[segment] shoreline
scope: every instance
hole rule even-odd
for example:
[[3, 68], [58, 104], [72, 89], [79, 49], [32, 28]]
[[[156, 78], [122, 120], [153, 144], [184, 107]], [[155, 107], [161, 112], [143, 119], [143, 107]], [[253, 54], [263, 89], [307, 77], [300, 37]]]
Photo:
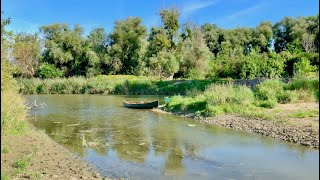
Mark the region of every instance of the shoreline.
[[[68, 179], [73, 180], [77, 179], [100, 180], [111, 180], [107, 177], [102, 177], [94, 167], [86, 162], [81, 158], [50, 138], [48, 135], [32, 126], [28, 121], [28, 125], [26, 134], [20, 135], [5, 135], [1, 137], [1, 145], [7, 147], [7, 152], [1, 151], [1, 165], [2, 173], [6, 175], [8, 179], [56, 179]], [[15, 167], [18, 161], [21, 165]]]
[[310, 147], [311, 148], [319, 149], [319, 116], [317, 121], [314, 125], [299, 123], [291, 123], [292, 120], [288, 121], [280, 121], [266, 120], [255, 118], [242, 117], [238, 115], [232, 114], [225, 115], [221, 115], [214, 117], [197, 117], [193, 114], [189, 114], [178, 112], [171, 112], [164, 110], [164, 106], [160, 106], [157, 108], [151, 110], [155, 112], [171, 114], [182, 117], [190, 118], [206, 124], [215, 125], [222, 127], [245, 131], [247, 132], [254, 133], [282, 140], [296, 144]]

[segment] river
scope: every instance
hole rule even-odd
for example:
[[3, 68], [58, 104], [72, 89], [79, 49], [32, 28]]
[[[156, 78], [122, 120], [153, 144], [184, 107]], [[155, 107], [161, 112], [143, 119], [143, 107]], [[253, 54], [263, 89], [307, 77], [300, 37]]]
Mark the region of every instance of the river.
[[87, 162], [97, 168], [101, 175], [113, 178], [144, 179], [279, 179], [283, 180], [306, 179], [319, 179], [319, 150], [312, 149], [255, 134], [200, 123], [193, 120], [166, 114], [159, 113], [148, 110], [127, 109], [123, 107], [122, 100], [141, 100], [145, 99], [152, 100], [157, 99], [162, 100], [164, 96], [129, 96], [107, 95], [26, 95], [27, 101], [34, 102], [35, 98], [39, 106], [29, 112], [30, 122], [40, 129], [44, 130], [53, 140], [61, 144], [72, 152], [80, 156]]

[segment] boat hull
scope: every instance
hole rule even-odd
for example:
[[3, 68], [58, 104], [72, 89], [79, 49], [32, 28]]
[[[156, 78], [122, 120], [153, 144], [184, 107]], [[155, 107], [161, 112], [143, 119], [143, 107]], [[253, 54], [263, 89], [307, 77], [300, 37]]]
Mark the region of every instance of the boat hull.
[[146, 102], [135, 102], [123, 101], [123, 103], [124, 107], [129, 108], [144, 109], [148, 109], [157, 108], [159, 104], [158, 101]]

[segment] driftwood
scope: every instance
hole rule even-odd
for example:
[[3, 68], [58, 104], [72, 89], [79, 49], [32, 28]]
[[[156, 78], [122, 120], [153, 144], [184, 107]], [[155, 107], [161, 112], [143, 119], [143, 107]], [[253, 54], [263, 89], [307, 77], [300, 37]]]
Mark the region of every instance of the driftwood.
[[[25, 109], [29, 109], [29, 110], [34, 108], [37, 107], [38, 107], [36, 98], [34, 101], [34, 103], [29, 103], [28, 101], [25, 105]], [[43, 103], [40, 103], [40, 105], [43, 109], [45, 105], [46, 108], [47, 106], [48, 105], [44, 102], [41, 102]]]

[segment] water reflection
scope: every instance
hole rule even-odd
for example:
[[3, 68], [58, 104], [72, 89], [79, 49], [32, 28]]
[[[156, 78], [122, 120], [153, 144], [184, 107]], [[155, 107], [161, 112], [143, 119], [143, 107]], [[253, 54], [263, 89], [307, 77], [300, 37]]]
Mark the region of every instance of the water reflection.
[[[104, 175], [120, 177], [127, 173], [129, 177], [134, 177], [142, 179], [149, 179], [153, 177], [162, 177], [166, 179], [168, 176], [191, 177], [198, 179], [210, 179], [210, 177], [224, 178], [247, 179], [247, 174], [253, 170], [269, 173], [256, 177], [263, 179], [268, 178], [293, 179], [318, 179], [319, 150], [313, 150], [268, 138], [244, 132], [200, 124], [193, 121], [164, 114], [159, 114], [145, 110], [135, 110], [122, 108], [122, 100], [130, 97], [116, 96], [52, 95], [50, 96], [26, 96], [31, 101], [37, 99], [47, 104], [49, 108], [36, 109], [30, 113], [30, 121], [36, 126], [43, 130], [57, 142], [61, 143], [71, 151], [87, 159], [98, 167]], [[153, 95], [150, 99], [162, 99]], [[147, 97], [131, 97], [139, 100]], [[94, 153], [88, 153], [90, 148]]]

